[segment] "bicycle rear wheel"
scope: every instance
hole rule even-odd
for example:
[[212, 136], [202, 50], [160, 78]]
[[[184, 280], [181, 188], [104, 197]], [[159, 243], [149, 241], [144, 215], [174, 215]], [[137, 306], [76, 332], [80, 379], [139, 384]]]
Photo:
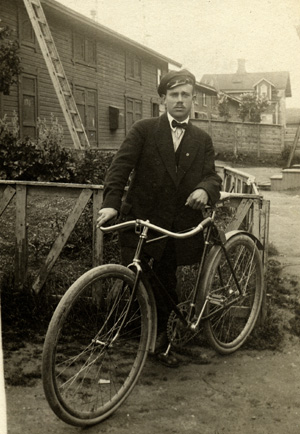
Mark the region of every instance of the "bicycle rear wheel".
[[221, 354], [228, 354], [237, 350], [245, 341], [253, 329], [261, 308], [264, 287], [263, 268], [260, 253], [253, 239], [244, 234], [238, 234], [229, 239], [225, 245], [226, 250], [235, 272], [242, 294], [239, 293], [236, 283], [223, 251], [219, 246], [207, 266], [203, 280], [201, 284], [200, 306], [207, 302], [204, 313], [204, 330], [211, 346]]
[[96, 424], [111, 415], [127, 397], [132, 390], [140, 374], [146, 359], [149, 346], [151, 330], [151, 308], [146, 290], [141, 283], [129, 308], [129, 301], [135, 277], [134, 273], [124, 266], [111, 264], [97, 267], [87, 272], [76, 281], [65, 294], [58, 305], [49, 325], [44, 346], [42, 368], [44, 391], [49, 404], [58, 417], [71, 425], [84, 426]]

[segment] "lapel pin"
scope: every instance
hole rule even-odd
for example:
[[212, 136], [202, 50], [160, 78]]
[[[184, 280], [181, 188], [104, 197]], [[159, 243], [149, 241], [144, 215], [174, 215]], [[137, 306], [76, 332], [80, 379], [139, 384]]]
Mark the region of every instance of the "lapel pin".
[[187, 158], [190, 154], [188, 153], [186, 153]]

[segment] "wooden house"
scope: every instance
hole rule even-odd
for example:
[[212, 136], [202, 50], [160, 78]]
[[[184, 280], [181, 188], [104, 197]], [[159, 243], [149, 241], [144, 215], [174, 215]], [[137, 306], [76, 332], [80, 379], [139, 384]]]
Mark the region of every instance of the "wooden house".
[[284, 71], [274, 72], [267, 72], [247, 73], [245, 67], [245, 59], [239, 59], [237, 72], [233, 74], [204, 74], [200, 82], [215, 87], [218, 92], [223, 92], [230, 96], [238, 99], [241, 94], [254, 92], [260, 97], [265, 97], [269, 100], [270, 104], [266, 111], [261, 115], [262, 123], [286, 125], [286, 98], [292, 96], [291, 92], [290, 77], [289, 72]]
[[192, 112], [190, 117], [197, 119], [211, 119], [218, 114], [217, 101], [217, 92], [215, 88], [211, 86], [207, 85], [203, 83], [196, 82], [196, 99], [194, 103]]
[[[160, 105], [160, 99], [157, 93], [157, 86], [162, 75], [172, 68], [179, 68], [181, 64], [121, 35], [70, 9], [53, 0], [41, 0], [42, 4], [53, 38], [76, 102], [92, 148], [104, 149], [118, 149], [132, 123], [141, 118], [156, 116], [165, 108]], [[20, 136], [37, 137], [37, 118], [51, 120], [51, 113], [64, 128], [64, 145], [72, 148], [73, 144], [43, 57], [26, 10], [22, 0], [1, 0], [0, 11], [1, 25], [11, 27], [20, 44], [20, 54], [23, 70], [18, 85], [12, 86], [9, 95], [0, 94], [0, 118], [6, 114], [9, 120], [17, 113], [20, 125]]]

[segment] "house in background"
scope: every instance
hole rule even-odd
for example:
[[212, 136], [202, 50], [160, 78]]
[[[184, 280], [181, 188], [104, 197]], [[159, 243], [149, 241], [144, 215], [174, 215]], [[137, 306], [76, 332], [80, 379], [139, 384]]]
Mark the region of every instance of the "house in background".
[[[238, 59], [238, 68], [235, 74], [204, 74], [200, 82], [213, 87], [219, 92], [223, 92], [232, 97], [238, 100], [241, 94], [256, 92], [259, 97], [267, 97], [271, 104], [262, 115], [262, 123], [286, 125], [286, 98], [292, 96], [291, 91], [290, 79], [289, 72], [284, 71], [278, 72], [267, 72], [247, 73], [245, 66], [245, 59]], [[234, 113], [234, 118], [236, 117], [236, 113]]]
[[[210, 120], [224, 120], [224, 118], [220, 116], [218, 106], [218, 95], [219, 93], [216, 88], [205, 83], [201, 82], [196, 82], [196, 99], [191, 113], [191, 117], [195, 119]], [[237, 114], [239, 106], [240, 100], [237, 98], [226, 94], [231, 115], [230, 120], [241, 120], [237, 118]]]
[[[158, 115], [164, 110], [157, 89], [161, 76], [166, 73], [171, 65], [171, 69], [181, 67], [181, 64], [154, 51], [72, 10], [53, 0], [42, 0], [42, 5], [57, 49], [76, 102], [92, 148], [107, 149], [118, 149], [132, 123], [139, 119]], [[7, 116], [10, 121], [16, 111], [20, 125], [20, 136], [37, 137], [37, 118], [51, 120], [51, 113], [64, 128], [64, 145], [72, 147], [73, 143], [62, 111], [25, 7], [22, 0], [1, 0], [0, 9], [1, 25], [10, 27], [19, 41], [21, 62], [23, 69], [18, 85], [11, 86], [9, 95], [0, 94], [0, 117]]]
[[217, 101], [217, 91], [214, 87], [207, 85], [203, 83], [196, 82], [195, 90], [196, 92], [196, 97], [191, 113], [191, 118], [198, 119], [205, 119], [203, 120], [211, 119], [218, 114]]

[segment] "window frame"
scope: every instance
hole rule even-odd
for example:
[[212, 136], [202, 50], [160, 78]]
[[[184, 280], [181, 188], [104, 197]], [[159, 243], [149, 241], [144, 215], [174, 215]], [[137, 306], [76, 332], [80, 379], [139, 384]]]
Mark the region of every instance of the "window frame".
[[[125, 71], [126, 79], [132, 80], [137, 82], [142, 83], [142, 62], [141, 58], [134, 53], [130, 51], [126, 51], [125, 56]], [[138, 66], [138, 74], [136, 74], [136, 70], [135, 66], [137, 62]]]
[[[141, 96], [141, 98], [133, 96], [127, 95], [125, 97], [125, 106], [126, 110], [125, 113], [126, 119], [125, 123], [126, 127], [126, 132], [127, 134], [131, 127], [137, 120], [139, 120], [143, 118], [143, 101]], [[128, 107], [130, 102], [133, 102], [133, 109], [131, 113], [132, 113], [132, 122], [129, 126], [128, 119], [129, 111], [129, 107]], [[137, 103], [140, 104], [141, 109], [138, 112], [135, 108]], [[139, 114], [138, 118], [137, 114]]]
[[[73, 84], [73, 93], [76, 104], [81, 117], [81, 119], [83, 124], [90, 143], [92, 146], [97, 147], [98, 145], [99, 130], [98, 125], [98, 89], [94, 88], [86, 87], [81, 84]], [[89, 119], [88, 115], [89, 111], [89, 107], [94, 107], [94, 112], [95, 124], [93, 128], [89, 124]], [[89, 92], [93, 93], [95, 105], [91, 105], [89, 101]], [[79, 97], [78, 95], [80, 91], [84, 96], [84, 104], [81, 102], [79, 102]], [[84, 106], [84, 115], [83, 118], [81, 113], [80, 106]], [[95, 139], [91, 141], [91, 135], [93, 132], [95, 135]]]
[[[20, 46], [24, 46], [27, 47], [34, 49], [36, 52], [37, 48], [37, 44], [38, 45], [36, 36], [30, 20], [26, 11], [22, 9], [18, 9], [18, 35]], [[32, 38], [31, 40], [26, 40], [24, 36], [24, 23], [28, 24], [28, 26], [31, 30]]]
[[[38, 90], [38, 78], [37, 74], [33, 74], [25, 72], [23, 72], [21, 76], [20, 91], [19, 107], [20, 119], [20, 134], [23, 139], [26, 135], [24, 129], [27, 127], [33, 128], [35, 132], [33, 137], [29, 136], [35, 140], [38, 136], [37, 120], [39, 113], [39, 108], [38, 103], [39, 105]], [[24, 108], [24, 95], [26, 96], [34, 97], [35, 106], [34, 109], [34, 118], [31, 122], [27, 122], [25, 125], [24, 118], [25, 111]], [[34, 81], [34, 92], [24, 91], [24, 78], [33, 79]]]
[[[97, 41], [85, 34], [79, 32], [73, 31], [72, 43], [73, 49], [73, 62], [79, 64], [93, 68], [97, 69]], [[76, 49], [80, 46], [77, 45], [77, 41], [82, 43], [81, 47], [83, 47], [83, 57], [79, 56], [78, 54], [80, 50]], [[88, 54], [90, 53], [89, 48], [89, 43], [92, 43], [92, 48], [94, 53], [91, 62]]]

